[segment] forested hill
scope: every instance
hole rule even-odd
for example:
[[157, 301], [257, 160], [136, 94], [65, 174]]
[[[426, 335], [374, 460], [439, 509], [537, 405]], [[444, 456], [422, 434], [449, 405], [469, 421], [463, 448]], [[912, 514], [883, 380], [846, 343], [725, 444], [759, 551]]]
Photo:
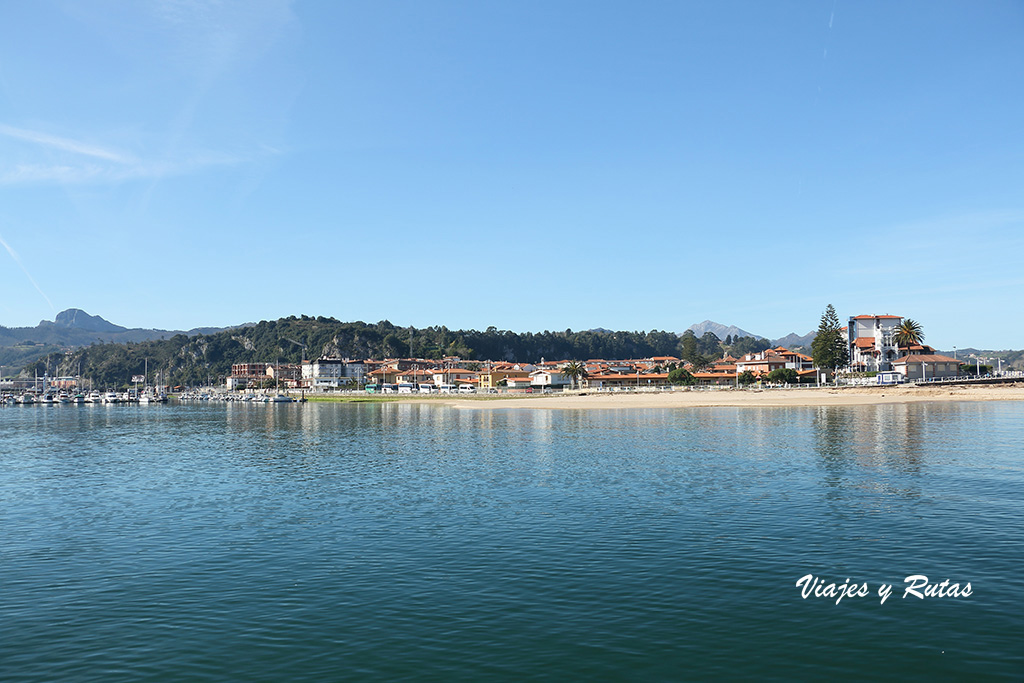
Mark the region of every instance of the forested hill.
[[207, 335], [188, 336], [180, 334], [169, 339], [117, 344], [96, 344], [65, 354], [52, 354], [25, 368], [28, 375], [44, 372], [83, 376], [102, 386], [123, 385], [134, 374], [141, 374], [148, 360], [150, 374], [159, 371], [172, 384], [195, 384], [228, 374], [233, 363], [249, 362], [292, 363], [326, 356], [359, 359], [392, 357], [440, 358], [451, 355], [472, 360], [503, 360], [531, 362], [547, 359], [625, 358], [680, 354], [680, 338], [672, 332], [572, 332], [517, 333], [495, 329], [454, 331], [442, 326], [419, 329], [396, 326], [387, 321], [372, 324], [339, 321], [332, 318], [291, 317]]

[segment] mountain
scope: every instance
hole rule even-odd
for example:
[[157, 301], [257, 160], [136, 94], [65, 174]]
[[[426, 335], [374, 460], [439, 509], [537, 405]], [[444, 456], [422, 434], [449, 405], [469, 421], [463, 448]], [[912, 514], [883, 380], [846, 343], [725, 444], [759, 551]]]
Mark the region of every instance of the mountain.
[[93, 332], [124, 332], [127, 328], [113, 324], [98, 316], [93, 316], [79, 309], [68, 309], [57, 314], [54, 322], [41, 321], [38, 326], [43, 327], [51, 325]]
[[800, 336], [795, 333], [791, 333], [783, 337], [773, 341], [772, 345], [776, 347], [781, 346], [790, 349], [797, 347], [805, 347], [809, 348], [818, 331], [814, 330], [805, 335]]
[[727, 336], [737, 337], [738, 336], [742, 337], [747, 336], [759, 339], [765, 339], [765, 337], [751, 333], [734, 326], [727, 326], [706, 319], [705, 321], [691, 325], [688, 329], [693, 331], [696, 336], [700, 337], [709, 331], [716, 335], [720, 340], [725, 340]]
[[[98, 343], [114, 343], [139, 342], [170, 338], [180, 334], [188, 336], [204, 335], [235, 328], [198, 328], [186, 331], [133, 328], [126, 328], [110, 322], [99, 316], [91, 315], [80, 309], [68, 309], [57, 314], [54, 321], [42, 321], [35, 327], [8, 328], [0, 326], [0, 348], [32, 346], [49, 347], [78, 347]], [[40, 355], [50, 350], [46, 348]]]

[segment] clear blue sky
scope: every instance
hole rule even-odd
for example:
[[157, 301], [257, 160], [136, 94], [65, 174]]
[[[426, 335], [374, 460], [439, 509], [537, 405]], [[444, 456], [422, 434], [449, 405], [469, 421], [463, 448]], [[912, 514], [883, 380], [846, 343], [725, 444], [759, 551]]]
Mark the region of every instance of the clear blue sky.
[[813, 330], [828, 302], [841, 316], [894, 313], [919, 320], [933, 346], [1024, 348], [1024, 277], [1024, 4], [1017, 2], [548, 2], [327, 2], [156, 0], [152, 2], [5, 2], [0, 21], [0, 325], [29, 326], [73, 306], [125, 326], [188, 329], [304, 314], [411, 325], [531, 330], [604, 328], [678, 331], [707, 318], [771, 337]]

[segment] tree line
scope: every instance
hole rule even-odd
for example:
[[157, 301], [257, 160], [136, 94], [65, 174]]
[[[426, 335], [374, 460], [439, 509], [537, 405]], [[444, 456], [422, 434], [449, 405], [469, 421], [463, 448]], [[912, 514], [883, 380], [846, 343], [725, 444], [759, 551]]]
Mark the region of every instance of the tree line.
[[69, 352], [52, 353], [23, 368], [24, 377], [47, 374], [82, 376], [100, 387], [118, 387], [130, 384], [132, 376], [143, 374], [148, 362], [151, 383], [159, 372], [164, 382], [173, 385], [199, 385], [228, 375], [232, 364], [260, 362], [285, 364], [325, 357], [362, 359], [405, 358], [439, 359], [452, 355], [463, 359], [536, 363], [541, 360], [616, 359], [675, 356], [702, 368], [725, 354], [740, 355], [769, 348], [769, 341], [746, 336], [723, 341], [709, 331], [699, 338], [689, 330], [681, 336], [664, 330], [640, 331], [571, 330], [518, 333], [489, 326], [486, 330], [451, 330], [443, 326], [420, 328], [397, 326], [386, 320], [376, 323], [342, 322], [330, 317], [293, 316], [206, 335], [187, 336], [180, 334], [166, 340], [120, 343], [98, 343]]

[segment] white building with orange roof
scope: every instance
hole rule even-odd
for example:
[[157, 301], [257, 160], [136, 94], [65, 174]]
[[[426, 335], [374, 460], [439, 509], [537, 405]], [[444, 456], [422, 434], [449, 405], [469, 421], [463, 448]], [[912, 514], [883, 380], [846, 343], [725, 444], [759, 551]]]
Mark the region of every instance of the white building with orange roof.
[[[571, 382], [570, 379], [562, 373], [558, 367], [542, 367], [530, 373], [531, 385], [535, 387], [549, 388], [570, 386]], [[563, 365], [569, 361], [563, 361]]]
[[811, 356], [790, 350], [780, 346], [770, 350], [770, 352], [782, 357], [786, 360], [786, 367], [798, 371], [809, 370], [813, 369], [813, 360]]
[[899, 357], [899, 350], [894, 339], [895, 332], [902, 322], [902, 316], [884, 315], [860, 315], [849, 318], [847, 332], [851, 370], [863, 372], [868, 371], [884, 371], [894, 369], [891, 363]]
[[458, 368], [433, 369], [433, 381], [435, 385], [451, 385], [461, 383], [479, 383], [479, 373], [475, 371]]

